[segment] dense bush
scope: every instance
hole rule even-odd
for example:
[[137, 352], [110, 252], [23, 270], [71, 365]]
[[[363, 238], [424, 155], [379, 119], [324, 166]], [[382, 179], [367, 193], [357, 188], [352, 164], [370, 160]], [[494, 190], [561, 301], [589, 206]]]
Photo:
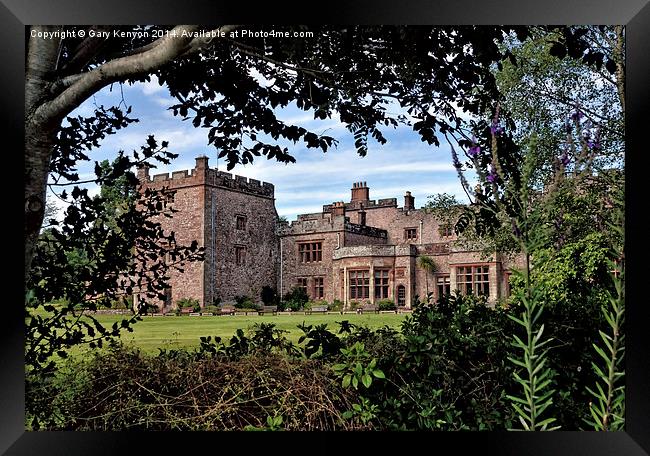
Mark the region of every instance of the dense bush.
[[147, 303], [145, 304], [140, 306], [140, 310], [139, 308], [140, 313], [156, 313], [160, 311], [159, 307], [156, 305], [152, 303]]
[[316, 430], [353, 429], [358, 426], [341, 418], [341, 410], [349, 409], [353, 393], [343, 388], [336, 382], [330, 369], [317, 361], [294, 359], [271, 353], [257, 353], [233, 359], [181, 351], [163, 352], [157, 356], [146, 356], [134, 349], [118, 348], [78, 364], [71, 364], [59, 377], [55, 383], [33, 386], [31, 396], [39, 395], [41, 410], [45, 406], [50, 414], [49, 419], [29, 420], [30, 425], [47, 429], [104, 431], [109, 430], [238, 430], [267, 427], [270, 418], [282, 417], [282, 428], [288, 430]]
[[479, 430], [506, 429], [511, 426], [512, 414], [510, 403], [505, 400], [505, 393], [512, 383], [512, 368], [507, 358], [510, 352], [508, 337], [513, 326], [504, 310], [487, 307], [474, 296], [450, 296], [441, 300], [435, 306], [423, 304], [416, 306], [413, 314], [405, 319], [402, 329], [403, 343], [380, 360], [380, 365], [388, 377], [397, 380], [393, 386], [389, 386], [380, 396], [382, 421], [390, 428], [405, 429], [443, 429], [447, 430], [466, 429]]
[[329, 304], [328, 309], [331, 311], [342, 311], [343, 309], [343, 302], [335, 298], [331, 304]]
[[260, 298], [264, 306], [278, 305], [279, 299], [275, 288], [268, 286], [263, 286], [260, 294]]
[[383, 311], [396, 310], [396, 306], [394, 300], [388, 299], [384, 299], [377, 302], [377, 305], [380, 311]]
[[309, 297], [304, 289], [300, 287], [293, 287], [289, 292], [285, 294], [283, 301], [279, 306], [279, 310], [285, 310], [298, 311], [303, 309], [305, 305], [309, 300]]
[[177, 309], [180, 311], [185, 308], [190, 308], [195, 312], [200, 312], [201, 310], [200, 305], [198, 299], [192, 298], [182, 298], [177, 301]]
[[259, 310], [260, 306], [254, 302], [249, 296], [244, 295], [240, 296], [234, 296], [235, 302], [234, 307], [237, 309], [250, 309]]
[[[481, 297], [452, 295], [440, 299], [436, 305], [421, 304], [403, 321], [400, 331], [387, 327], [371, 329], [342, 320], [336, 333], [325, 325], [298, 325], [303, 332], [297, 346], [272, 324], [261, 323], [246, 331], [239, 329], [228, 342], [204, 336], [198, 349], [163, 351], [157, 356], [146, 356], [132, 349], [116, 348], [81, 362], [71, 362], [53, 379], [45, 380], [27, 375], [28, 425], [56, 429], [112, 430], [133, 429], [238, 429], [266, 427], [292, 429], [462, 430], [505, 430], [513, 427], [515, 415], [507, 395], [516, 389], [513, 373], [511, 335], [518, 329], [508, 315], [516, 315], [518, 305], [489, 307]], [[567, 310], [549, 306], [549, 335], [559, 342], [576, 339], [577, 345], [563, 344], [549, 352], [549, 361], [557, 373], [554, 380], [560, 392], [551, 407], [562, 429], [582, 429], [589, 408], [584, 386], [593, 381], [593, 373], [583, 365], [592, 357], [585, 347], [591, 323], [579, 329], [579, 310], [575, 310], [576, 329], [560, 323]], [[357, 362], [361, 363], [357, 381]], [[378, 371], [377, 376], [363, 374]]]

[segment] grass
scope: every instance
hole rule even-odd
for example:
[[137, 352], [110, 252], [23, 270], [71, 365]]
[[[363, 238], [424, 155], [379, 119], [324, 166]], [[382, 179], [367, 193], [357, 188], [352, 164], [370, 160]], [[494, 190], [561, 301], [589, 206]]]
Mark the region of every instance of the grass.
[[[296, 327], [304, 322], [309, 325], [327, 324], [330, 331], [338, 332], [339, 326], [336, 322], [347, 320], [353, 324], [375, 328], [383, 327], [385, 325], [398, 329], [404, 318], [403, 314], [369, 314], [321, 315], [287, 315], [199, 317], [181, 316], [158, 317], [144, 316], [143, 320], [133, 325], [133, 332], [122, 331], [121, 338], [125, 344], [137, 346], [145, 352], [154, 353], [160, 348], [189, 348], [198, 346], [200, 336], [218, 336], [227, 342], [239, 327], [245, 330], [257, 323], [274, 323], [278, 329], [287, 330], [286, 337], [296, 343], [303, 332]], [[120, 323], [126, 316], [114, 315], [96, 315], [97, 320], [105, 327], [109, 327], [116, 322]]]

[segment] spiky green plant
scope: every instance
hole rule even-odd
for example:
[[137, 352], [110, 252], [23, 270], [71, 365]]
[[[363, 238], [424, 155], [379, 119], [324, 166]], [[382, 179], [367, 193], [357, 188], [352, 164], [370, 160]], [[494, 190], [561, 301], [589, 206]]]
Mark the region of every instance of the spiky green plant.
[[[623, 381], [625, 372], [623, 365], [625, 347], [624, 343], [625, 337], [623, 330], [625, 305], [624, 300], [624, 257], [622, 243], [619, 248], [614, 250], [614, 254], [620, 261], [610, 263], [614, 287], [614, 291], [608, 291], [608, 300], [600, 307], [608, 326], [607, 331], [599, 331], [602, 341], [602, 345], [593, 344], [594, 350], [604, 362], [600, 365], [592, 361], [592, 367], [597, 375], [596, 390], [586, 388], [595, 398], [589, 405], [592, 419], [587, 422], [596, 430], [605, 431], [623, 430], [625, 421], [624, 415], [625, 405], [625, 385]], [[609, 226], [618, 233], [620, 239], [624, 240], [624, 216], [622, 195], [618, 195], [615, 201], [617, 208], [618, 224]]]

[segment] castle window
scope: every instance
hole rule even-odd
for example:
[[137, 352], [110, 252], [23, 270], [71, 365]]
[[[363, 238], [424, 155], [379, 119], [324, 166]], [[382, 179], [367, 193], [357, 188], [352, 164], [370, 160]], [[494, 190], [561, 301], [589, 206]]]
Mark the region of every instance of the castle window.
[[404, 236], [405, 240], [416, 240], [417, 238], [417, 228], [406, 228], [404, 231]]
[[168, 307], [172, 306], [172, 288], [170, 287], [166, 288], [165, 288], [164, 292], [165, 298], [164, 303], [164, 307]]
[[324, 278], [322, 277], [315, 277], [314, 280], [314, 299], [323, 299], [324, 295]]
[[489, 296], [489, 266], [462, 266], [457, 268], [456, 282], [457, 288], [464, 294], [475, 294]]
[[374, 270], [374, 295], [375, 299], [387, 299], [389, 291], [389, 270]]
[[361, 270], [357, 271], [349, 271], [349, 289], [350, 299], [369, 299], [369, 289], [370, 275], [368, 270]]
[[439, 233], [441, 237], [449, 237], [453, 235], [453, 228], [451, 224], [445, 224], [439, 226]]
[[246, 217], [242, 215], [237, 215], [236, 218], [236, 229], [239, 230], [245, 230], [246, 228]]
[[235, 261], [237, 265], [241, 265], [245, 263], [246, 251], [246, 247], [244, 246], [235, 246]]
[[503, 275], [504, 284], [503, 297], [509, 297], [511, 293], [511, 289], [510, 282], [511, 272], [509, 271], [505, 271]]
[[406, 298], [406, 291], [404, 286], [400, 284], [397, 288], [398, 302], [398, 306], [405, 306]]
[[442, 297], [442, 296], [450, 294], [450, 275], [437, 275], [436, 278], [436, 282], [438, 294], [438, 298]]
[[297, 287], [303, 289], [305, 292], [305, 294], [309, 294], [307, 292], [307, 279], [306, 277], [302, 277], [297, 279], [298, 280]]
[[301, 243], [298, 245], [299, 255], [301, 263], [319, 262], [322, 261], [322, 242], [308, 242], [304, 243]]

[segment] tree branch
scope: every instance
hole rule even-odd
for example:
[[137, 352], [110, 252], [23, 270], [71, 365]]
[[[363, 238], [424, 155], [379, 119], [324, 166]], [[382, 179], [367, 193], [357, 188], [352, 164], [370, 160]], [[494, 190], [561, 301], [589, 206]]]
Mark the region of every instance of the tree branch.
[[[93, 37], [89, 32], [89, 36], [85, 40], [81, 42], [73, 52], [73, 57], [65, 64], [61, 70], [64, 73], [73, 73], [82, 69], [101, 49], [106, 43], [108, 39], [107, 37], [99, 37], [105, 34], [103, 33], [95, 33]], [[89, 29], [96, 32], [103, 32], [110, 31], [113, 27], [103, 26], [93, 26]]]
[[157, 46], [140, 54], [121, 58], [110, 61], [84, 74], [53, 100], [40, 106], [35, 112], [33, 118], [33, 123], [35, 127], [58, 120], [77, 107], [93, 93], [110, 83], [133, 76], [147, 73], [157, 69], [176, 58], [185, 53], [193, 39], [190, 34], [197, 30], [198, 26], [178, 26], [173, 29], [174, 33], [162, 38]]

